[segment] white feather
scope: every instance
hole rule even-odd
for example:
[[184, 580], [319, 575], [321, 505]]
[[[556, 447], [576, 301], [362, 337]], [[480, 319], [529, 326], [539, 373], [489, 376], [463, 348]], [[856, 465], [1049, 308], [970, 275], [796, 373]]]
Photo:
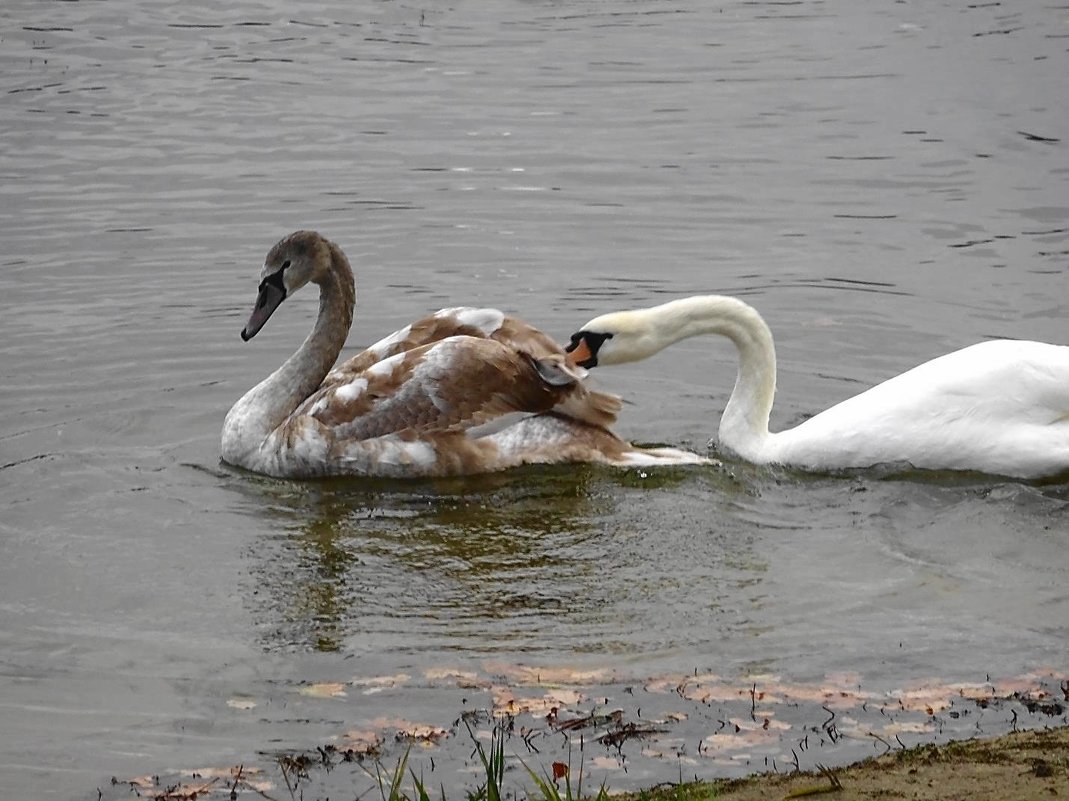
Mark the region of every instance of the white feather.
[[[343, 402], [349, 402], [355, 399], [365, 392], [368, 386], [368, 380], [364, 377], [360, 377], [336, 389], [334, 394], [337, 400]], [[323, 404], [327, 401], [325, 396], [315, 405]]]
[[436, 318], [451, 317], [460, 325], [472, 327], [481, 331], [485, 336], [489, 337], [501, 327], [504, 321], [505, 314], [499, 310], [491, 308], [453, 307], [440, 310], [434, 314]]

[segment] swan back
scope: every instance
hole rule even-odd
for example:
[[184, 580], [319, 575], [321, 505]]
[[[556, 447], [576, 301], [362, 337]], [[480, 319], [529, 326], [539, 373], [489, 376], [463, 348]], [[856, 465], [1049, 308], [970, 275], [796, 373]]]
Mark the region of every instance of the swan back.
[[970, 470], [1022, 477], [1052, 475], [1069, 470], [1069, 347], [1031, 341], [990, 340], [935, 358], [832, 407], [792, 429], [773, 435], [767, 460], [821, 469], [870, 466], [874, 464], [904, 462], [917, 468]]

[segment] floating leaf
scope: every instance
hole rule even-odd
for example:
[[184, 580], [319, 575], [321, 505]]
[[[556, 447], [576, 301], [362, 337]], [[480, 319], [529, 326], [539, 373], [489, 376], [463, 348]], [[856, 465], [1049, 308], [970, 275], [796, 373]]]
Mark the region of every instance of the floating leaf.
[[449, 680], [455, 682], [456, 686], [463, 688], [483, 689], [491, 686], [489, 680], [481, 678], [477, 672], [448, 668], [431, 668], [424, 671], [424, 675], [429, 681]]
[[378, 718], [371, 722], [372, 726], [380, 730], [394, 730], [396, 737], [400, 739], [405, 738], [431, 743], [436, 743], [450, 734], [446, 729], [429, 724], [417, 723], [401, 719]]
[[303, 686], [298, 690], [299, 694], [310, 697], [322, 698], [343, 697], [347, 695], [345, 689], [347, 685], [343, 683], [318, 683], [309, 685]]
[[341, 751], [351, 751], [357, 754], [364, 755], [376, 754], [382, 746], [382, 739], [377, 732], [366, 730], [350, 730], [341, 737], [336, 748]]
[[596, 756], [589, 760], [589, 763], [592, 768], [602, 770], [621, 770], [622, 766], [619, 759], [615, 757], [605, 756]]
[[382, 690], [383, 689], [395, 687], [407, 683], [411, 677], [407, 674], [401, 673], [390, 676], [384, 676], [361, 678], [353, 678], [349, 683], [354, 686], [366, 688], [363, 694], [371, 694]]
[[195, 784], [189, 784], [170, 786], [164, 789], [147, 790], [142, 794], [146, 797], [156, 799], [160, 801], [194, 801], [201, 796], [210, 792], [214, 783], [218, 782], [217, 777], [208, 781]]
[[491, 694], [495, 713], [502, 714], [516, 715], [526, 713], [542, 716], [563, 708], [581, 703], [585, 699], [585, 695], [579, 691], [560, 688], [549, 691], [544, 696], [528, 697], [517, 697], [510, 688], [502, 686], [491, 687]]
[[741, 748], [749, 748], [756, 745], [778, 741], [779, 735], [761, 728], [759, 724], [755, 724], [755, 728], [747, 728], [737, 727], [735, 733], [716, 733], [708, 736], [704, 739], [704, 743], [711, 747], [726, 750], [737, 750]]
[[189, 771], [182, 772], [200, 778], [220, 778], [231, 779], [236, 778], [240, 775], [243, 778], [247, 776], [260, 774], [262, 770], [256, 767], [247, 767], [243, 766], [232, 766], [224, 768], [205, 768]]
[[604, 669], [576, 669], [565, 667], [537, 667], [497, 662], [492, 662], [485, 665], [487, 671], [500, 675], [517, 684], [558, 685], [563, 684], [584, 685], [607, 682], [612, 675]]

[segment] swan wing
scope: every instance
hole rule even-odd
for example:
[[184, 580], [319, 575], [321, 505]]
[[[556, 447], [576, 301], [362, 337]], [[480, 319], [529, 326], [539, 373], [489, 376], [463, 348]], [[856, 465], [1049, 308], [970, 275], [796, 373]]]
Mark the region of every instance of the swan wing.
[[[376, 364], [456, 336], [491, 340], [532, 358], [535, 365], [543, 365], [543, 370], [563, 368], [567, 374], [566, 383], [573, 384], [587, 375], [583, 369], [566, 365], [564, 350], [546, 334], [522, 320], [492, 308], [454, 307], [442, 309], [394, 332], [334, 368], [326, 377], [321, 388], [351, 385]], [[592, 390], [566, 393], [561, 399], [559, 413], [596, 426], [608, 427], [614, 424], [623, 404], [617, 396]]]
[[510, 415], [534, 415], [552, 411], [556, 408], [567, 409], [570, 395], [591, 395], [580, 383], [580, 376], [569, 368], [564, 360], [538, 359], [493, 340], [467, 336], [453, 336], [379, 360], [350, 380], [323, 387], [296, 410], [293, 418], [312, 418], [339, 440], [364, 440], [401, 432], [418, 436], [424, 433], [473, 432], [475, 437]]
[[567, 415], [571, 405], [590, 406], [581, 378], [563, 359], [538, 359], [491, 339], [454, 335], [378, 361], [352, 379], [321, 387], [268, 437], [257, 460], [261, 472], [299, 476], [346, 474], [394, 476], [472, 474], [533, 462], [590, 461], [617, 462], [632, 448], [606, 429]]
[[480, 338], [490, 338], [540, 358], [564, 352], [551, 338], [527, 323], [493, 308], [454, 307], [442, 309], [418, 320], [390, 334], [334, 368], [323, 382], [328, 384], [351, 379], [378, 362], [401, 353], [454, 336], [466, 336]]

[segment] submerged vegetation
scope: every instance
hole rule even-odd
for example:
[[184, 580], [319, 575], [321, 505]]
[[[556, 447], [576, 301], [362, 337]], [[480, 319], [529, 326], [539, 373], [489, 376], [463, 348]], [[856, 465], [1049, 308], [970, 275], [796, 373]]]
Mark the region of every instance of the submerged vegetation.
[[373, 787], [354, 785], [345, 797], [391, 801], [607, 801], [610, 797], [633, 801], [756, 801], [807, 798], [833, 794], [835, 801], [906, 798], [918, 801], [948, 801], [967, 798], [971, 801], [1034, 801], [1065, 796], [1069, 791], [1069, 727], [1015, 732], [994, 738], [918, 746], [871, 758], [846, 767], [756, 775], [740, 779], [662, 783], [639, 792], [614, 793], [603, 783], [593, 792], [584, 791], [581, 753], [573, 782], [573, 764], [557, 762], [538, 770], [522, 758], [514, 757], [531, 783], [524, 789], [506, 789], [506, 770], [510, 769], [505, 744], [509, 737], [508, 722], [496, 721], [489, 733], [489, 745], [483, 744], [487, 736], [467, 726], [479, 767], [477, 787], [466, 792], [466, 798], [448, 797], [444, 787], [434, 794], [409, 763], [415, 742], [410, 742], [391, 768], [378, 755], [365, 757], [318, 748], [317, 755], [279, 755], [275, 761], [282, 780], [277, 790], [257, 772], [235, 767], [229, 775], [199, 776], [195, 782], [165, 786], [151, 786], [113, 781], [113, 789], [124, 783], [135, 796], [163, 801], [187, 801], [228, 797], [233, 801], [244, 795], [275, 801], [308, 801], [338, 797], [313, 791], [309, 783], [315, 769], [331, 770], [334, 760], [357, 761]]
[[[313, 748], [267, 750], [239, 765], [112, 780], [96, 801], [119, 801], [133, 796], [161, 801], [254, 797], [275, 801], [351, 800], [360, 801], [603, 801], [623, 795], [630, 801], [702, 801], [713, 798], [739, 799], [798, 798], [834, 793], [837, 800], [904, 797], [922, 799], [978, 798], [1029, 799], [1069, 793], [1069, 677], [1054, 670], [975, 683], [928, 682], [909, 688], [877, 691], [861, 686], [856, 676], [794, 684], [770, 675], [729, 677], [696, 672], [625, 680], [594, 670], [492, 663], [492, 675], [441, 667], [427, 670], [419, 682], [408, 674], [354, 677], [345, 682], [297, 683], [280, 697], [240, 697], [226, 702], [236, 716], [256, 710], [266, 724], [273, 709], [314, 719], [361, 721], [361, 728], [337, 729]], [[377, 705], [395, 693], [410, 708], [420, 694], [436, 709], [443, 694], [459, 698], [462, 711], [444, 726], [389, 717], [370, 718], [365, 699], [374, 694]], [[990, 797], [961, 791], [972, 783], [1001, 789]]]

